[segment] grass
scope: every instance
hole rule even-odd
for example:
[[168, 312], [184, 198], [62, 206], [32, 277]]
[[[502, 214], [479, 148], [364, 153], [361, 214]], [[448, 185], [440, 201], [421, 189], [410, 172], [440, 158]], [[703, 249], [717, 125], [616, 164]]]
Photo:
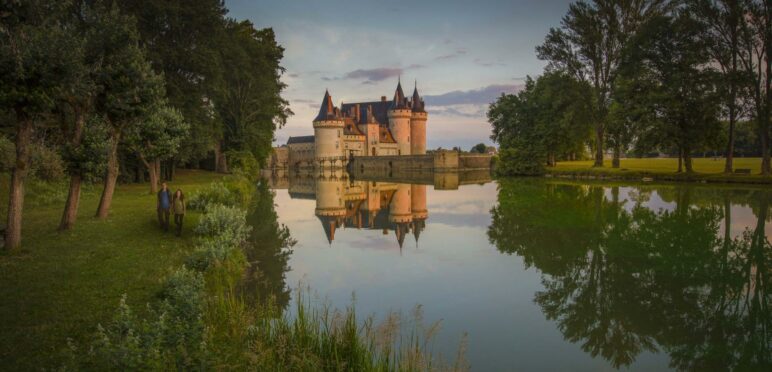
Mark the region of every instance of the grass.
[[[198, 219], [197, 212], [187, 212], [183, 238], [176, 238], [172, 232], [164, 233], [158, 228], [155, 211], [155, 195], [150, 195], [147, 183], [118, 186], [109, 219], [103, 221], [92, 218], [98, 204], [99, 186], [91, 187], [84, 193], [79, 211], [79, 220], [72, 231], [56, 232], [64, 201], [41, 199], [40, 188], [30, 187], [27, 192], [29, 201], [24, 210], [22, 249], [19, 253], [0, 253], [0, 339], [0, 369], [17, 370], [31, 370], [50, 363], [65, 346], [68, 336], [80, 342], [93, 331], [96, 324], [109, 321], [123, 293], [127, 293], [128, 303], [140, 314], [160, 289], [162, 278], [181, 265], [193, 247], [193, 229]], [[216, 174], [200, 171], [180, 171], [170, 187], [174, 189], [178, 187], [189, 193], [222, 177]], [[7, 200], [8, 182], [5, 174], [0, 191], [0, 200]], [[7, 207], [3, 202], [1, 215], [5, 216]]]
[[593, 168], [593, 160], [558, 162], [555, 168], [548, 168], [547, 172], [555, 176], [614, 178], [623, 179], [640, 180], [645, 177], [666, 181], [697, 181], [727, 183], [772, 183], [772, 177], [764, 177], [759, 174], [760, 164], [760, 158], [734, 158], [734, 169], [750, 169], [752, 174], [733, 174], [729, 175], [723, 174], [724, 158], [697, 158], [693, 159], [694, 174], [677, 173], [678, 159], [674, 158], [621, 158], [620, 168], [611, 168], [611, 160], [604, 161], [604, 168]]

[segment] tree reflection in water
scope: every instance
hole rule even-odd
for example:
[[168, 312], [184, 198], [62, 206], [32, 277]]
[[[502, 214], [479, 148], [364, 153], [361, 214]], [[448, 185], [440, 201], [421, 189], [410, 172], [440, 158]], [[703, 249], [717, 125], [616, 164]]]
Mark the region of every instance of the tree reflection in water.
[[254, 304], [258, 301], [272, 301], [278, 310], [285, 310], [290, 300], [290, 289], [286, 283], [286, 274], [289, 270], [288, 261], [296, 241], [292, 239], [288, 228], [278, 222], [278, 218], [274, 206], [274, 195], [265, 182], [261, 182], [258, 186], [247, 216], [247, 223], [253, 228], [246, 254], [249, 265], [240, 289], [248, 303]]
[[[619, 202], [619, 188], [555, 183], [521, 179], [500, 181], [498, 204], [492, 211], [492, 222], [488, 232], [489, 239], [502, 253], [520, 255], [527, 266], [541, 270], [544, 289], [534, 295], [548, 320], [555, 321], [566, 340], [580, 344], [584, 352], [607, 359], [615, 367], [628, 366], [644, 351], [663, 351], [669, 354], [672, 367], [684, 370], [770, 369], [770, 343], [769, 281], [772, 247], [765, 233], [772, 192], [765, 190], [739, 190], [687, 186], [633, 189], [626, 201]], [[731, 205], [749, 204], [757, 221], [740, 236], [731, 237]], [[664, 201], [676, 204], [672, 210], [650, 208], [648, 202], [654, 190]]]

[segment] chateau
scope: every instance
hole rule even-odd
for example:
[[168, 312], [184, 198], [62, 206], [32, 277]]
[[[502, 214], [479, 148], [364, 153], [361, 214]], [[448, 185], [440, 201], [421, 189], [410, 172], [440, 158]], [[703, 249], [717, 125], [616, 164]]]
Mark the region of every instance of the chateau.
[[411, 99], [405, 96], [399, 81], [393, 99], [388, 101], [385, 95], [378, 101], [351, 103], [342, 103], [340, 108], [334, 105], [331, 95], [326, 91], [317, 116], [313, 121], [314, 136], [289, 137], [287, 145], [275, 149], [274, 165], [279, 167], [332, 168], [344, 167], [349, 160], [356, 157], [381, 156], [422, 155], [426, 154], [426, 124], [428, 115], [425, 110], [424, 104], [415, 86]]

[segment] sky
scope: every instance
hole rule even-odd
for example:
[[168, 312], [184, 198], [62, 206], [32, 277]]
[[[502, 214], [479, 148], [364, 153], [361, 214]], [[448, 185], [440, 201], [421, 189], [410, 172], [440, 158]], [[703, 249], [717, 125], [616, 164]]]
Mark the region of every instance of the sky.
[[558, 27], [570, 0], [525, 1], [517, 0], [414, 0], [410, 1], [396, 0], [225, 0], [231, 18], [251, 20], [258, 28], [273, 27], [279, 43], [286, 49], [282, 64], [287, 70], [281, 79], [289, 86], [283, 94], [294, 114], [276, 134], [275, 145], [282, 145], [291, 136], [313, 134], [312, 121], [319, 109], [325, 89], [329, 89], [335, 103], [379, 100], [382, 95], [392, 99], [399, 78], [407, 95], [411, 94], [416, 82], [429, 114], [427, 125], [427, 148], [461, 146], [464, 150], [480, 142], [491, 144], [491, 129], [485, 116], [488, 105], [502, 93], [513, 93], [522, 87], [525, 77], [539, 75], [546, 64], [536, 58], [535, 47], [541, 44], [550, 27]]

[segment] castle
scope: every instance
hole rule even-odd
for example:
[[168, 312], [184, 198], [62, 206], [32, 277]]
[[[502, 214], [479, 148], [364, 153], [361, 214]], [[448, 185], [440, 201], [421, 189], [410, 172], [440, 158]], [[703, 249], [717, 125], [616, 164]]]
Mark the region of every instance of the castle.
[[344, 167], [349, 160], [355, 157], [377, 156], [426, 155], [426, 124], [428, 116], [423, 102], [415, 86], [411, 99], [405, 96], [399, 81], [393, 97], [389, 102], [384, 95], [380, 101], [349, 103], [342, 103], [340, 108], [334, 105], [331, 95], [326, 91], [317, 116], [313, 121], [314, 136], [289, 137], [287, 145], [275, 149], [274, 166], [304, 168]]

